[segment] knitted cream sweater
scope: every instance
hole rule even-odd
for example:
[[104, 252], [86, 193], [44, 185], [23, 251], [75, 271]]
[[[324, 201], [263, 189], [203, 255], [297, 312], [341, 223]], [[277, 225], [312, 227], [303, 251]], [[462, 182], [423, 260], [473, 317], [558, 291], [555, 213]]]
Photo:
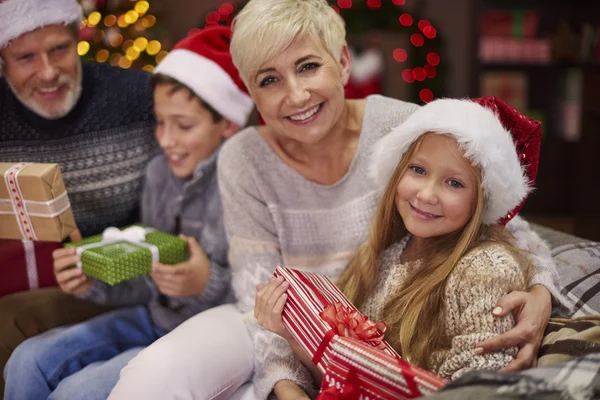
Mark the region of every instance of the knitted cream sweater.
[[[512, 291], [525, 289], [524, 276], [516, 261], [502, 245], [493, 244], [480, 247], [467, 254], [457, 265], [449, 278], [445, 292], [444, 329], [451, 347], [437, 352], [431, 357], [432, 372], [446, 378], [455, 379], [474, 369], [498, 370], [514, 359], [518, 350], [516, 347], [501, 351], [480, 355], [474, 354], [474, 344], [499, 335], [511, 329], [515, 324], [512, 314], [500, 319], [493, 317], [492, 312], [498, 300], [504, 295]], [[391, 246], [384, 252], [380, 265], [378, 282], [361, 310], [373, 320], [382, 319], [381, 312], [389, 295], [398, 290], [410, 272], [419, 267], [420, 262], [401, 264], [400, 258], [409, 237], [407, 237], [401, 241]]]

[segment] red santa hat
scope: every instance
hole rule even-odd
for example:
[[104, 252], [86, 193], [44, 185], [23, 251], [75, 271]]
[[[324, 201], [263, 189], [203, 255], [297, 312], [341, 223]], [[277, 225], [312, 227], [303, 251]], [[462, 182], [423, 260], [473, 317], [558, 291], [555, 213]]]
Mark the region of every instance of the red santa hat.
[[242, 126], [245, 124], [253, 108], [253, 102], [233, 63], [229, 49], [232, 35], [231, 28], [223, 26], [211, 27], [187, 37], [176, 44], [173, 49], [161, 62], [155, 69], [155, 73], [162, 74], [173, 78], [190, 88], [197, 95], [227, 119]]
[[0, 49], [6, 47], [9, 42], [24, 34], [45, 26], [57, 24], [67, 25], [75, 23], [80, 23], [83, 19], [82, 9], [76, 0], [0, 0]]
[[500, 223], [504, 225], [519, 211], [532, 188], [537, 174], [541, 136], [541, 123], [527, 117], [495, 97], [484, 97], [475, 100], [441, 99], [433, 101], [421, 107], [375, 145], [371, 158], [370, 174], [380, 186], [386, 185], [401, 158], [413, 142], [425, 133], [445, 134], [453, 136], [465, 152], [465, 156], [481, 169], [484, 194], [486, 198], [486, 207], [484, 218], [486, 224]]

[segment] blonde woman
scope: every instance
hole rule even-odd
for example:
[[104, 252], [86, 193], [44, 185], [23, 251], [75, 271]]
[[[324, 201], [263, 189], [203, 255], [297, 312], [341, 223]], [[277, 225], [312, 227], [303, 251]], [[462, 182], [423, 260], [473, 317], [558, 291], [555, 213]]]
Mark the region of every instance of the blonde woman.
[[[229, 345], [216, 328], [210, 334], [200, 322], [206, 318], [203, 312], [143, 352], [122, 372], [120, 385], [132, 387], [131, 394], [143, 398], [173, 398], [173, 392], [189, 394], [180, 398], [207, 398], [232, 389], [242, 380], [253, 380], [241, 390], [251, 398], [264, 399], [273, 392], [281, 399], [302, 397], [316, 393], [313, 378], [302, 363], [296, 359], [286, 341], [258, 325], [253, 314], [257, 285], [268, 283], [276, 266], [306, 269], [338, 279], [367, 235], [369, 223], [382, 192], [367, 177], [368, 156], [374, 143], [418, 109], [418, 105], [374, 95], [362, 100], [345, 100], [343, 89], [350, 76], [351, 61], [345, 38], [344, 22], [324, 0], [250, 0], [236, 18], [231, 49], [233, 59], [266, 125], [245, 129], [229, 140], [220, 153], [218, 171], [226, 228], [230, 246], [229, 259], [232, 270], [232, 280], [240, 311], [245, 314], [254, 354], [250, 356], [252, 375], [242, 377], [249, 365], [227, 362]], [[522, 349], [512, 367], [517, 369], [530, 365], [551, 310], [550, 290], [556, 294], [556, 270], [549, 253], [533, 261], [539, 271], [532, 282], [539, 283], [528, 292], [514, 292], [499, 302], [503, 316], [516, 308], [522, 309], [517, 327], [482, 347], [487, 350], [518, 345]], [[523, 246], [545, 247], [523, 221], [522, 234], [530, 239]], [[258, 291], [261, 298], [269, 298], [277, 286], [275, 281]], [[160, 358], [178, 368], [162, 368]], [[220, 357], [214, 357], [216, 349], [220, 349]]]

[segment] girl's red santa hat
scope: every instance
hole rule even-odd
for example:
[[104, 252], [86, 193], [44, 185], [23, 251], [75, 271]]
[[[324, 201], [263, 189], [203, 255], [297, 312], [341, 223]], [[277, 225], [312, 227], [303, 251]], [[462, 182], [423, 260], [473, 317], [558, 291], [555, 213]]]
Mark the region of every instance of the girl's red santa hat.
[[211, 28], [207, 28], [187, 37], [176, 44], [173, 49], [161, 62], [155, 69], [155, 73], [165, 75], [175, 79], [185, 85], [227, 119], [241, 126], [245, 125], [253, 107], [253, 102], [233, 63], [229, 49], [232, 35], [231, 29], [223, 25]]
[[371, 175], [379, 186], [387, 184], [400, 159], [414, 141], [427, 132], [450, 135], [456, 139], [468, 159], [481, 169], [483, 190], [486, 198], [486, 208], [483, 221], [488, 224], [506, 224], [521, 208], [528, 194], [532, 189], [537, 173], [541, 136], [541, 125], [539, 121], [532, 120], [495, 97], [484, 97], [475, 100], [457, 99], [439, 99], [422, 106], [375, 145], [371, 160]]
[[0, 0], [0, 49], [6, 47], [9, 42], [24, 34], [45, 26], [58, 24], [65, 25], [80, 23], [83, 19], [82, 9], [76, 0]]

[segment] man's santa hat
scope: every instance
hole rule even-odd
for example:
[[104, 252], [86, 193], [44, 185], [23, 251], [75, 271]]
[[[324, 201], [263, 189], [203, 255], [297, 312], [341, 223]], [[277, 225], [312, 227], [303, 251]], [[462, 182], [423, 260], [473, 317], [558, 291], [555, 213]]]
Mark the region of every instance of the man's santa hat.
[[0, 0], [0, 49], [6, 47], [9, 42], [24, 34], [45, 26], [58, 24], [65, 25], [76, 23], [80, 23], [83, 19], [82, 9], [76, 0]]
[[233, 63], [229, 49], [232, 35], [231, 29], [224, 26], [210, 27], [187, 37], [175, 45], [173, 49], [161, 62], [155, 69], [155, 73], [165, 75], [175, 79], [188, 87], [197, 95], [227, 119], [241, 126], [245, 124], [253, 108], [253, 102]]
[[541, 124], [537, 121], [530, 119], [497, 98], [491, 97], [485, 97], [474, 100], [442, 99], [433, 101], [421, 107], [375, 145], [371, 160], [371, 174], [379, 186], [386, 185], [401, 158], [413, 142], [425, 133], [446, 134], [454, 137], [465, 152], [465, 156], [481, 169], [484, 194], [486, 198], [486, 208], [484, 216], [484, 223], [489, 224], [499, 223], [504, 225], [519, 211], [532, 187], [537, 174], [541, 136]]

